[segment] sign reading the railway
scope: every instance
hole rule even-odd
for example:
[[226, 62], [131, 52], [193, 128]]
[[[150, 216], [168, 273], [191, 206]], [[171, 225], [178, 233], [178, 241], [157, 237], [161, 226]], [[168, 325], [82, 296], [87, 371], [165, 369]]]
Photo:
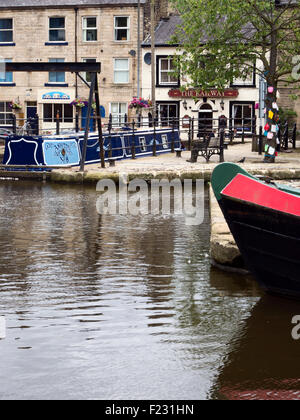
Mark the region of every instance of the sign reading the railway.
[[234, 98], [238, 97], [239, 93], [240, 92], [236, 89], [225, 89], [224, 91], [220, 91], [216, 89], [213, 89], [208, 91], [191, 89], [183, 91], [179, 89], [171, 89], [168, 93], [170, 97], [175, 98], [205, 98], [203, 97], [212, 98], [219, 98], [230, 97]]

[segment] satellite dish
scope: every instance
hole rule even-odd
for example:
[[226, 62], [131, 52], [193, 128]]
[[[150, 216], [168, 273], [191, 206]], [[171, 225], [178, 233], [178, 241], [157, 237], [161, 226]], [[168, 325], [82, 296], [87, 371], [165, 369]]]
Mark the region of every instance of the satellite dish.
[[152, 56], [151, 53], [146, 53], [144, 57], [144, 62], [149, 65], [150, 65], [152, 60]]

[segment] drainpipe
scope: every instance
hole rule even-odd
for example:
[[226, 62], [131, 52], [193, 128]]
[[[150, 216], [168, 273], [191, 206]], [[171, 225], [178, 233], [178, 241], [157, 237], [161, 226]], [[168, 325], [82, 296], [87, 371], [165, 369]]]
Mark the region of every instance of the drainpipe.
[[140, 74], [141, 54], [141, 25], [141, 15], [140, 17], [141, 9], [141, 5], [140, 0], [138, 0], [138, 36], [137, 55], [137, 61], [138, 59], [137, 66], [137, 96], [139, 97], [141, 96], [140, 89]]
[[[78, 7], [76, 7], [74, 8], [75, 14], [75, 62], [78, 62]], [[75, 81], [75, 96], [77, 100], [78, 98], [78, 76], [76, 72]]]

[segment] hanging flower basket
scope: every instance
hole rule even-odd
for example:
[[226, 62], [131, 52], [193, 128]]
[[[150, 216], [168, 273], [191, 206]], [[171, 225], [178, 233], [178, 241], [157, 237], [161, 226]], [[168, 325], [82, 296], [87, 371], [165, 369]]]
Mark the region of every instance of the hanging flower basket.
[[137, 113], [142, 110], [144, 109], [148, 109], [152, 107], [152, 102], [149, 100], [141, 98], [134, 97], [130, 104], [129, 105], [129, 109], [135, 109]]
[[71, 105], [78, 108], [82, 108], [88, 105], [88, 102], [81, 99], [74, 99], [76, 100], [72, 101], [70, 105]]
[[[70, 105], [74, 106], [75, 107], [80, 108], [80, 109], [88, 106], [88, 101], [87, 101], [80, 99], [74, 99], [76, 100], [72, 101]], [[96, 103], [95, 101], [92, 105], [92, 109], [96, 110]]]
[[18, 111], [22, 110], [22, 107], [19, 103], [15, 102], [11, 102], [9, 105], [10, 109], [17, 111]]

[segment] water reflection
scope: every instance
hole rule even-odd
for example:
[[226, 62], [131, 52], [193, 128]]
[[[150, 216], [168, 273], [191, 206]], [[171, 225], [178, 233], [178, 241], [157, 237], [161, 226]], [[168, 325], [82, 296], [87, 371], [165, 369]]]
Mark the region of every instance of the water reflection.
[[270, 296], [265, 296], [256, 305], [236, 336], [231, 342], [228, 353], [225, 359], [213, 391], [213, 398], [250, 400], [264, 399], [273, 400], [300, 399], [300, 341], [295, 341], [292, 337], [292, 318], [300, 312], [300, 306], [298, 302], [294, 302]]
[[93, 398], [108, 399], [205, 399], [216, 393], [223, 389], [223, 368], [226, 376], [227, 364], [226, 357], [231, 350], [233, 337], [239, 337], [252, 310], [263, 294], [253, 280], [211, 269], [209, 251], [209, 219], [207, 197], [205, 223], [197, 228], [186, 226], [180, 216], [161, 217], [99, 216], [96, 210], [97, 195], [93, 188], [70, 187], [29, 183], [3, 182], [0, 186], [0, 315], [5, 315], [7, 327], [5, 340], [0, 341], [0, 399], [30, 398], [67, 399]]

